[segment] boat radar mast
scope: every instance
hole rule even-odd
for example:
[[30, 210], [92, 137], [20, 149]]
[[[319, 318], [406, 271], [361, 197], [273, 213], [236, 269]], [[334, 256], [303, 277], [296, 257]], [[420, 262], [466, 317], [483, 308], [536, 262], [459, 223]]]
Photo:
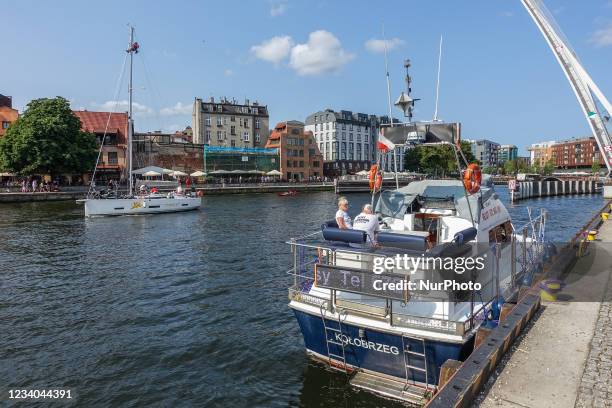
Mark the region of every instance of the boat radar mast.
[[404, 116], [408, 118], [408, 122], [411, 123], [413, 116], [413, 111], [416, 101], [421, 99], [415, 99], [411, 97], [411, 87], [412, 79], [409, 73], [409, 69], [411, 66], [411, 62], [409, 58], [404, 61], [404, 66], [406, 70], [405, 83], [406, 81], [406, 92], [402, 92], [397, 100], [396, 99], [395, 105], [404, 112]]
[[608, 127], [612, 113], [612, 106], [584, 68], [551, 14], [541, 0], [520, 0], [534, 21], [549, 45], [572, 87], [591, 129], [608, 170], [608, 178], [612, 172], [612, 139]]

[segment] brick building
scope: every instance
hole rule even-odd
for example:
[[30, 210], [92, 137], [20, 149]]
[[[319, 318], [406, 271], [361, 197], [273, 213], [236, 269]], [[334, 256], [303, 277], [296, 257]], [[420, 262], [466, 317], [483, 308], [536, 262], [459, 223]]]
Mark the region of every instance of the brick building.
[[19, 115], [17, 110], [12, 108], [12, 97], [0, 94], [0, 138], [6, 133], [6, 131], [11, 124], [16, 121]]
[[110, 179], [119, 180], [127, 179], [126, 169], [127, 164], [128, 113], [122, 113], [99, 112], [85, 111], [72, 111], [81, 120], [81, 129], [95, 134], [98, 146], [102, 143], [102, 140], [106, 129], [106, 134], [102, 151], [96, 170], [96, 180], [106, 180]]
[[297, 121], [288, 121], [278, 123], [272, 131], [267, 141], [266, 148], [272, 148], [279, 149], [280, 161], [280, 171], [283, 173], [282, 178], [285, 180], [294, 180], [298, 181], [307, 180], [311, 180], [323, 176], [323, 156], [320, 151], [312, 132], [306, 131], [304, 123]]
[[599, 149], [594, 137], [581, 138], [558, 142], [551, 146], [551, 159], [555, 167], [561, 169], [584, 168], [590, 168], [594, 162], [598, 162], [603, 167], [605, 167], [605, 163]]

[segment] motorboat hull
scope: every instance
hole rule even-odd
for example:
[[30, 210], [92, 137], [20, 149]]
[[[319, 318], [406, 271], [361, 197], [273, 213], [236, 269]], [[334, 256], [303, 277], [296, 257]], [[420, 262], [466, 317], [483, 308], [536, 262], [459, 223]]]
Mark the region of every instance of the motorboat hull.
[[162, 197], [158, 198], [140, 197], [134, 198], [110, 199], [89, 199], [83, 200], [85, 208], [85, 217], [104, 216], [136, 215], [166, 213], [189, 211], [197, 209], [201, 207], [202, 202], [200, 197], [180, 197], [168, 198]]
[[[464, 361], [473, 349], [473, 335], [461, 343], [419, 338], [412, 336], [408, 337], [399, 332], [393, 333], [345, 323], [341, 324], [342, 334], [335, 330], [339, 328], [339, 322], [327, 318], [324, 326], [322, 317], [299, 310], [293, 309], [301, 330], [307, 352], [315, 358], [329, 360], [335, 367], [343, 367], [344, 362], [336, 357], [343, 355], [342, 346], [326, 341], [326, 339], [344, 343], [344, 352], [347, 368], [352, 369], [359, 369], [395, 377], [400, 381], [406, 381], [416, 385], [437, 387], [441, 366], [448, 359]], [[425, 357], [413, 354], [404, 354], [403, 345], [409, 350], [425, 355]], [[427, 370], [427, 381], [424, 370], [406, 369], [406, 364]]]

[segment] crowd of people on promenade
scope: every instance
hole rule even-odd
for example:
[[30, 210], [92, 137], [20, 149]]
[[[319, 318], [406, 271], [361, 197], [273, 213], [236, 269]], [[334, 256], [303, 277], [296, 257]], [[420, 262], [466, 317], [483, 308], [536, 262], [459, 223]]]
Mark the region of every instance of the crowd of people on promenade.
[[49, 181], [44, 179], [40, 179], [33, 177], [28, 178], [16, 179], [8, 179], [2, 183], [5, 192], [18, 191], [23, 193], [40, 192], [55, 192], [60, 191], [60, 186], [58, 180]]

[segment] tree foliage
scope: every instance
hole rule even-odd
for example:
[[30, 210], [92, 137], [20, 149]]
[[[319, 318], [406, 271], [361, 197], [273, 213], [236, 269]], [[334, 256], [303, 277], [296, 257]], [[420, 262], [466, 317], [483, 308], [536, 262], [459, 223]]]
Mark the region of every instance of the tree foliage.
[[24, 175], [39, 174], [74, 174], [86, 172], [92, 170], [95, 163], [97, 153], [96, 140], [93, 134], [81, 131], [81, 122], [73, 113], [67, 100], [61, 97], [32, 100], [27, 106], [26, 111], [8, 128], [4, 137], [0, 138], [0, 165], [4, 170]]
[[[404, 163], [405, 170], [430, 174], [439, 177], [444, 177], [451, 174], [455, 174], [458, 172], [456, 159], [453, 147], [446, 145], [425, 146], [417, 145], [406, 152]], [[470, 143], [465, 141], [461, 141], [461, 149], [468, 163], [476, 162], [474, 155], [472, 153]], [[463, 166], [463, 160], [460, 160]]]

